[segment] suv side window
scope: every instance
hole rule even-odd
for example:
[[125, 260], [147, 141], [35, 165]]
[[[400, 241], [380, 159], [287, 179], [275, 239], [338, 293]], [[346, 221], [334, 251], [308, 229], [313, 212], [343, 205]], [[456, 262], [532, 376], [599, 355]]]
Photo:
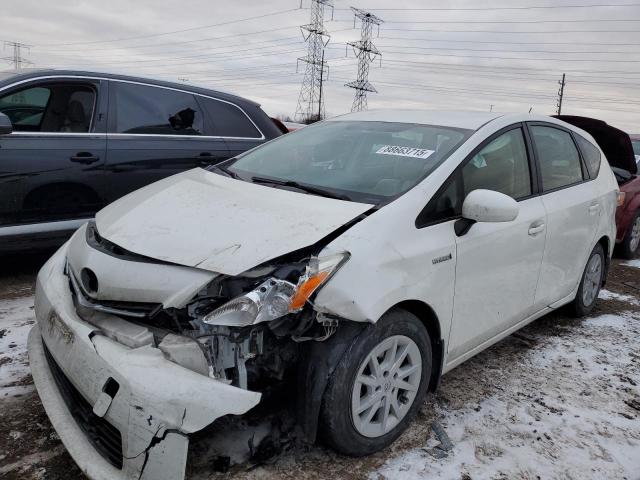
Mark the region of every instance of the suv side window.
[[115, 117], [114, 128], [110, 129], [115, 133], [136, 134], [176, 135], [202, 135], [203, 129], [203, 116], [202, 111], [192, 94], [158, 87], [122, 82], [113, 82], [113, 95], [115, 106]]
[[596, 178], [599, 172], [601, 161], [601, 157], [600, 150], [590, 142], [576, 133], [575, 138], [581, 151], [591, 178]]
[[96, 92], [92, 86], [80, 84], [61, 84], [57, 83], [30, 87], [0, 97], [0, 111], [9, 117], [15, 131], [53, 133], [57, 132], [76, 133], [86, 133], [90, 131], [95, 108]]
[[541, 174], [543, 191], [549, 191], [582, 182], [584, 178], [579, 154], [570, 133], [553, 127], [533, 125], [530, 129], [537, 153]]
[[206, 97], [198, 96], [198, 102], [203, 105], [209, 116], [211, 124], [207, 131], [207, 135], [226, 137], [251, 138], [262, 138], [261, 134], [252, 123], [245, 113], [236, 106], [225, 102]]
[[497, 191], [508, 195], [517, 200], [528, 197], [532, 194], [531, 179], [528, 156], [522, 128], [514, 128], [504, 133], [491, 141], [472, 157], [466, 160], [461, 169], [457, 171], [449, 181], [449, 184], [434, 197], [420, 216], [419, 223], [433, 223], [458, 217], [462, 210], [462, 204], [467, 194], [476, 189], [485, 189]]

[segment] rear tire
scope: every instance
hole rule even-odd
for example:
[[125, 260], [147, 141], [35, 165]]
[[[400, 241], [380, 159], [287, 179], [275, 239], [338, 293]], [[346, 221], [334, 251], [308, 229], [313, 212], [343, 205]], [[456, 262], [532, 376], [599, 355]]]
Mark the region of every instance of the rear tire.
[[601, 244], [597, 244], [592, 251], [587, 262], [576, 296], [572, 304], [572, 309], [575, 316], [580, 317], [588, 315], [593, 309], [596, 303], [605, 273], [605, 254]]
[[324, 441], [338, 452], [352, 456], [365, 456], [385, 448], [398, 438], [415, 416], [426, 395], [432, 367], [432, 354], [430, 338], [425, 328], [415, 315], [400, 309], [392, 309], [381, 318], [370, 335], [359, 337], [346, 352], [331, 377], [324, 395], [320, 418], [321, 435]]
[[633, 259], [637, 254], [640, 249], [640, 209], [635, 214], [630, 223], [629, 231], [627, 232], [623, 241], [620, 245], [620, 255], [626, 259]]

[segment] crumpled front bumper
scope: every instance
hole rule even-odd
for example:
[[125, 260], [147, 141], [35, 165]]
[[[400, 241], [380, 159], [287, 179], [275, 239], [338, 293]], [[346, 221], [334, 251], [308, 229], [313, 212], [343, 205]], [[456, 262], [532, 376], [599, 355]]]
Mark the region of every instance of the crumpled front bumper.
[[[167, 360], [157, 348], [149, 346], [132, 349], [102, 335], [98, 329], [77, 316], [64, 267], [67, 247], [63, 246], [39, 272], [36, 289], [36, 315], [38, 323], [30, 333], [28, 345], [31, 368], [35, 384], [49, 418], [69, 452], [87, 476], [93, 479], [179, 479], [184, 477], [189, 434], [202, 429], [223, 415], [244, 413], [258, 404], [261, 394], [237, 388], [193, 372]], [[118, 468], [95, 445], [100, 443], [100, 429], [91, 428], [92, 419], [99, 423], [105, 421], [120, 433], [122, 448], [122, 467]], [[62, 388], [56, 373], [64, 377], [83, 404], [91, 408], [88, 433], [86, 411], [83, 422], [78, 420], [79, 411], [69, 400], [68, 388]]]

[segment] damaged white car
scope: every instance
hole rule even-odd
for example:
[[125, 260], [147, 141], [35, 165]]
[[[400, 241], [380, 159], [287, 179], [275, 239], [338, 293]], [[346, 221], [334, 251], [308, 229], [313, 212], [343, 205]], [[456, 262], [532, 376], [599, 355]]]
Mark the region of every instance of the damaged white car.
[[62, 441], [85, 473], [92, 479], [176, 479], [184, 476], [190, 436], [223, 416], [247, 413], [271, 390], [296, 385], [297, 419], [309, 441], [319, 438], [343, 454], [366, 455], [391, 444], [409, 424], [428, 391], [436, 388], [441, 375], [523, 325], [567, 303], [578, 315], [591, 311], [604, 280], [615, 238], [616, 181], [600, 149], [587, 133], [558, 120], [542, 116], [396, 110], [351, 114], [314, 125], [279, 138], [220, 165], [192, 170], [157, 182], [114, 202], [78, 231], [43, 267], [37, 280], [36, 313], [38, 323], [29, 336], [29, 354], [34, 379], [43, 404]]

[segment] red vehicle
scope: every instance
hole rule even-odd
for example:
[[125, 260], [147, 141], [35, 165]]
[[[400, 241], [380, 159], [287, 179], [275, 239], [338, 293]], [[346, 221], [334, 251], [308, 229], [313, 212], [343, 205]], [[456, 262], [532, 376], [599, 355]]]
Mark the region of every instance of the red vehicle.
[[625, 258], [631, 259], [638, 253], [640, 245], [640, 176], [638, 176], [638, 163], [640, 152], [640, 145], [635, 144], [640, 138], [632, 141], [630, 135], [600, 120], [585, 117], [560, 115], [556, 117], [564, 121], [583, 129], [592, 135], [604, 153], [616, 176], [621, 192], [616, 213], [618, 253]]

